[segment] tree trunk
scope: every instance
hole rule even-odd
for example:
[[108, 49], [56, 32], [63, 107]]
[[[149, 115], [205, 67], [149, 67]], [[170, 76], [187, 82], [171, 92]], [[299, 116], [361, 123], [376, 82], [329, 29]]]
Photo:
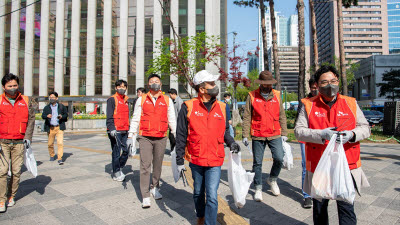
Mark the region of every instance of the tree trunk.
[[314, 6], [314, 0], [309, 0], [310, 13], [312, 37], [313, 45], [313, 55], [314, 61], [312, 62], [313, 68], [313, 72], [317, 71], [319, 67], [319, 63], [318, 46], [318, 41], [316, 29], [316, 24]]
[[305, 97], [305, 67], [305, 39], [304, 8], [304, 1], [302, 0], [298, 0], [297, 2], [298, 18], [298, 24], [299, 46], [298, 51], [299, 49], [299, 68], [298, 87], [298, 95], [299, 101]]
[[344, 95], [348, 95], [347, 77], [346, 74], [345, 55], [344, 49], [343, 34], [343, 25], [342, 6], [342, 0], [337, 0], [338, 28], [339, 49], [340, 65], [340, 69], [342, 84], [342, 94]]
[[272, 38], [273, 50], [274, 68], [275, 80], [276, 78], [277, 82], [275, 89], [280, 91], [281, 90], [280, 71], [280, 65], [278, 55], [278, 47], [277, 40], [276, 25], [275, 20], [276, 20], [274, 12], [274, 2], [273, 0], [269, 0], [270, 12], [271, 22]]
[[268, 58], [268, 54], [267, 37], [266, 31], [265, 16], [265, 7], [264, 2], [263, 0], [259, 0], [260, 5], [261, 17], [261, 23], [263, 42], [263, 47], [264, 65], [264, 70], [265, 70], [269, 71]]

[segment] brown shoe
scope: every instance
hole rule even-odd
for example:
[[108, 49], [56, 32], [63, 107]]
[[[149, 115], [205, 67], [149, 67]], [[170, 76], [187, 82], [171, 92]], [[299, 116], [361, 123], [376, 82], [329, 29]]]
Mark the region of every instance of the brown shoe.
[[205, 217], [198, 217], [197, 220], [197, 225], [204, 225], [205, 221]]

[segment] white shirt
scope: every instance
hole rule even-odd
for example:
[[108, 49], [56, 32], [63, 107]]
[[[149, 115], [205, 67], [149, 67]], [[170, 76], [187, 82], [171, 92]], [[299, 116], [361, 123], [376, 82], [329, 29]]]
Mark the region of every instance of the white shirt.
[[[142, 97], [139, 97], [136, 102], [136, 103], [134, 107], [134, 113], [131, 120], [130, 125], [130, 127], [128, 137], [130, 138], [137, 134], [141, 118], [142, 110], [141, 101]], [[174, 104], [171, 98], [169, 98], [168, 112], [167, 113], [168, 119], [168, 123], [170, 130], [171, 133], [175, 136], [176, 136], [176, 121]], [[150, 94], [153, 103], [155, 106], [155, 101], [154, 97]]]

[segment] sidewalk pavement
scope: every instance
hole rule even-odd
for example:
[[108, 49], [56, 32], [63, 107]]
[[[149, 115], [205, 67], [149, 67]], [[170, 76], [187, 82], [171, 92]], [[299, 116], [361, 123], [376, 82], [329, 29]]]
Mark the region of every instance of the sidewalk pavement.
[[[65, 134], [64, 156], [65, 164], [60, 166], [55, 162], [50, 162], [47, 149], [47, 135], [35, 135], [32, 145], [38, 166], [38, 178], [33, 178], [29, 172], [23, 172], [19, 191], [16, 197], [16, 205], [8, 209], [6, 213], [0, 214], [0, 221], [1, 225], [10, 224], [145, 224], [194, 224], [196, 220], [191, 187], [183, 187], [183, 182], [174, 183], [170, 163], [170, 151], [166, 149], [161, 180], [161, 188], [162, 200], [152, 200], [150, 209], [141, 209], [141, 197], [139, 187], [139, 157], [130, 158], [123, 171], [127, 175], [125, 183], [116, 182], [111, 179], [111, 166], [110, 143], [105, 133], [95, 134], [88, 133], [84, 134]], [[282, 170], [278, 183], [281, 190], [281, 195], [277, 197], [273, 196], [267, 184], [263, 187], [263, 203], [253, 201], [254, 187], [249, 190], [246, 205], [241, 209], [236, 209], [228, 184], [227, 171], [227, 165], [223, 166], [219, 190], [220, 206], [219, 220], [220, 224], [242, 224], [243, 220], [249, 224], [312, 224], [312, 209], [302, 209], [301, 178], [301, 162], [300, 149], [298, 143], [292, 143], [295, 167], [290, 171]], [[371, 187], [362, 190], [362, 197], [357, 197], [355, 203], [358, 224], [400, 224], [400, 145], [370, 144], [362, 144], [362, 166], [369, 180]], [[263, 166], [263, 177], [265, 181], [272, 165], [271, 152], [266, 150]], [[242, 151], [243, 165], [247, 170], [251, 170], [252, 158], [247, 149], [241, 143]], [[338, 224], [336, 206], [332, 200], [329, 209], [330, 220], [331, 224]]]

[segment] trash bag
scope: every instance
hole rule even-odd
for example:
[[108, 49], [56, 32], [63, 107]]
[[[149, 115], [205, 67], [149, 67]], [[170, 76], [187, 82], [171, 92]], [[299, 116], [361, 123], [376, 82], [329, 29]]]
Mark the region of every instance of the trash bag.
[[246, 198], [250, 185], [253, 181], [255, 174], [251, 172], [247, 172], [242, 166], [241, 161], [241, 152], [233, 154], [230, 151], [229, 154], [228, 177], [229, 186], [233, 196], [236, 208], [242, 208], [246, 202]]
[[288, 170], [292, 169], [294, 167], [292, 151], [292, 147], [287, 143], [288, 142], [282, 141], [283, 150], [284, 150], [283, 167], [284, 168]]
[[175, 148], [171, 153], [171, 166], [174, 179], [175, 183], [177, 183], [180, 177], [179, 170], [178, 172], [178, 167], [176, 161], [176, 153]]
[[37, 177], [37, 164], [31, 147], [27, 148], [25, 148], [24, 157], [24, 164], [28, 171], [31, 172], [34, 177]]
[[351, 173], [348, 164], [343, 145], [342, 140], [342, 135], [340, 138], [340, 143], [336, 143], [337, 134], [334, 134], [320, 159], [312, 178], [311, 197], [317, 199], [328, 199], [345, 201], [351, 204], [353, 204], [356, 193]]
[[137, 151], [136, 146], [136, 142], [137, 134], [136, 134], [132, 137], [133, 143], [130, 147], [130, 149], [128, 149], [129, 153], [129, 156], [133, 156], [136, 155]]

